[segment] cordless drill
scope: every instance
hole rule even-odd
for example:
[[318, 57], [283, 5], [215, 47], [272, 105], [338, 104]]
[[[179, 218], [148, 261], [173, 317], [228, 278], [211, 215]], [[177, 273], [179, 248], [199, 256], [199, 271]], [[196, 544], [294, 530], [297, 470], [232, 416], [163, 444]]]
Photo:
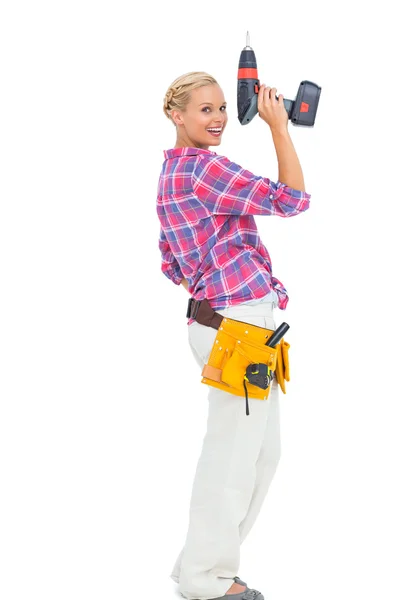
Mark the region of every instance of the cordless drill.
[[[246, 41], [246, 47], [242, 50], [239, 61], [237, 95], [238, 119], [242, 125], [248, 124], [258, 112], [258, 95], [260, 87], [260, 83], [258, 78], [257, 65], [254, 51], [249, 44], [249, 32], [247, 32]], [[314, 126], [315, 118], [321, 91], [321, 87], [310, 81], [303, 80], [300, 84], [296, 98], [294, 101], [284, 98], [283, 103], [288, 114], [288, 118], [294, 125], [310, 127]]]

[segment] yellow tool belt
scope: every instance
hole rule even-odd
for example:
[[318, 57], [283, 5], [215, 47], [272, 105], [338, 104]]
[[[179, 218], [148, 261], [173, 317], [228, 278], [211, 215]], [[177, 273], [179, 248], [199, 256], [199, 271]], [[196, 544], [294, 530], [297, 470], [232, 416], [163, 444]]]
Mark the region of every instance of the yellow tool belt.
[[223, 317], [214, 311], [206, 299], [200, 302], [190, 298], [186, 317], [194, 318], [197, 322], [217, 329], [215, 340], [207, 363], [204, 367], [202, 373], [202, 383], [218, 388], [238, 396], [245, 396], [245, 388], [249, 397], [264, 400], [268, 399], [270, 388], [270, 384], [265, 390], [248, 382], [244, 385], [246, 370], [250, 364], [261, 363], [267, 365], [269, 370], [273, 371], [283, 393], [286, 393], [285, 381], [290, 381], [289, 358], [288, 351], [291, 345], [282, 338], [274, 348], [265, 345], [267, 341], [275, 331], [241, 321]]

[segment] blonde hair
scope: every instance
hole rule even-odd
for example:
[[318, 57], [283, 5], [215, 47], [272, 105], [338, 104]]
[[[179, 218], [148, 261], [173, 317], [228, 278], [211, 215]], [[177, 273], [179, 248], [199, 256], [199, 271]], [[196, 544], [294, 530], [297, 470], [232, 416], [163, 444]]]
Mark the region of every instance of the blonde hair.
[[171, 116], [171, 111], [175, 109], [184, 112], [191, 99], [191, 90], [207, 85], [218, 84], [215, 78], [205, 72], [194, 71], [182, 75], [173, 81], [169, 87], [165, 95], [163, 109], [165, 115], [175, 124]]

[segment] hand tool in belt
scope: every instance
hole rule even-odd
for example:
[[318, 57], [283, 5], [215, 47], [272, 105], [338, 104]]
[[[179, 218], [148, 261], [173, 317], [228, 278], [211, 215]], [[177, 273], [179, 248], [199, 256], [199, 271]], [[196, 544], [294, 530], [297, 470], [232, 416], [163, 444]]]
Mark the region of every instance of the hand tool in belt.
[[212, 327], [217, 330], [218, 330], [223, 319], [223, 316], [213, 310], [207, 299], [204, 299], [200, 301], [190, 298], [188, 302], [188, 307], [186, 315], [187, 318], [193, 318], [199, 323], [203, 325]]

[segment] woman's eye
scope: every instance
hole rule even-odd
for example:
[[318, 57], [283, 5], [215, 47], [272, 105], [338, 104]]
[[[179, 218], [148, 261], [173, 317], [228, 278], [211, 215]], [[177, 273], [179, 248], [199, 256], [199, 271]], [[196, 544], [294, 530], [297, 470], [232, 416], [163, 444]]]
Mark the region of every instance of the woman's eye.
[[[202, 109], [203, 111], [207, 109], [210, 109], [210, 107], [206, 106], [208, 107], [205, 107]], [[225, 112], [226, 110], [226, 106], [224, 106], [220, 107], [224, 109]]]

